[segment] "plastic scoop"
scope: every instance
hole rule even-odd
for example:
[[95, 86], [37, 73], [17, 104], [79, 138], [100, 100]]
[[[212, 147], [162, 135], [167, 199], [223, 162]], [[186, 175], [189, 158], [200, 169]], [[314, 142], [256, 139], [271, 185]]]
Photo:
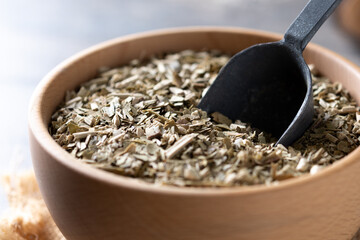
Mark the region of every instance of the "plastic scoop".
[[301, 137], [311, 123], [314, 115], [311, 73], [302, 56], [302, 52], [308, 43], [320, 27], [331, 14], [342, 0], [311, 0], [305, 7], [289, 28], [281, 41], [255, 45], [235, 54], [221, 70], [216, 79], [200, 102], [198, 107], [209, 113], [219, 112], [233, 120], [240, 120], [269, 133], [278, 138], [277, 144], [289, 145]]

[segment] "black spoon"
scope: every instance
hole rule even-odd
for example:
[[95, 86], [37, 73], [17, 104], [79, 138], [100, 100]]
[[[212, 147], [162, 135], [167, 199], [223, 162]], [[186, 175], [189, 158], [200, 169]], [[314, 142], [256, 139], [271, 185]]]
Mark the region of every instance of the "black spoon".
[[302, 52], [308, 43], [320, 27], [331, 14], [342, 0], [311, 0], [305, 7], [289, 28], [281, 41], [255, 45], [236, 54], [221, 70], [216, 79], [200, 102], [198, 107], [209, 113], [219, 112], [233, 120], [238, 119], [271, 134], [279, 139], [276, 144], [290, 145], [300, 137], [310, 125], [314, 114], [312, 90], [312, 81], [309, 69], [302, 56]]

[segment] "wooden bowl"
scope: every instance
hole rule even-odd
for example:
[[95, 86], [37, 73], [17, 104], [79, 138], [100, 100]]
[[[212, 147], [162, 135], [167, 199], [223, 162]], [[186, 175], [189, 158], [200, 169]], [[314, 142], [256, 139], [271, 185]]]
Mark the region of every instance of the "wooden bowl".
[[[130, 239], [178, 240], [283, 239], [349, 239], [357, 230], [360, 225], [360, 147], [355, 150], [343, 159], [313, 176], [309, 175], [284, 181], [275, 186], [257, 186], [216, 189], [206, 188], [185, 188], [157, 186], [134, 179], [114, 175], [83, 164], [76, 160], [53, 140], [48, 132], [50, 117], [62, 100], [66, 90], [72, 89], [94, 76], [100, 66], [116, 66], [127, 63], [132, 59], [161, 52], [172, 52], [187, 49], [200, 50], [204, 48], [234, 53], [256, 43], [279, 40], [281, 35], [236, 28], [214, 27], [194, 27], [148, 32], [120, 38], [106, 42], [86, 50], [70, 58], [51, 71], [41, 82], [34, 93], [29, 114], [30, 138], [32, 157], [37, 179], [45, 201], [57, 225], [68, 240]], [[321, 73], [336, 81], [343, 83], [355, 99], [360, 103], [360, 73], [356, 66], [335, 53], [316, 45], [310, 44], [304, 54], [308, 63], [314, 63]]]

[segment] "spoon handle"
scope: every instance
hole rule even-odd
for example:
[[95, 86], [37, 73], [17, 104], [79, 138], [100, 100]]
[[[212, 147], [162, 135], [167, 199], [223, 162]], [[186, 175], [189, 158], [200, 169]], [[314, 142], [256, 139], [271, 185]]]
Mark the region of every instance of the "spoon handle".
[[302, 11], [299, 15], [290, 26], [286, 32], [284, 36], [284, 42], [291, 44], [299, 50], [303, 51], [308, 43], [312, 38], [321, 26], [325, 21], [332, 13], [340, 3], [343, 0], [310, 0]]

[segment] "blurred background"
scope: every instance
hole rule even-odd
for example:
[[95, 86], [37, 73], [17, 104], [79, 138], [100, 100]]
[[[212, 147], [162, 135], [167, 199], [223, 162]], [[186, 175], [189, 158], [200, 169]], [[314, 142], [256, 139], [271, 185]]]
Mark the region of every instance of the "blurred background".
[[[74, 54], [90, 46], [109, 39], [133, 33], [163, 28], [200, 25], [233, 26], [283, 33], [305, 5], [308, 0], [150, 0], [45, 0], [0, 0], [0, 130], [0, 174], [32, 168], [27, 131], [27, 113], [29, 101], [32, 93], [42, 77], [59, 63]], [[342, 55], [360, 66], [360, 44], [350, 35], [349, 14], [345, 13], [347, 18], [339, 25], [339, 11], [329, 19], [314, 37], [313, 41]], [[0, 188], [0, 214], [7, 206], [5, 195]], [[348, 2], [358, 0], [344, 0], [342, 5]], [[351, 10], [355, 7], [346, 7]], [[360, 26], [360, 22], [354, 26]]]

